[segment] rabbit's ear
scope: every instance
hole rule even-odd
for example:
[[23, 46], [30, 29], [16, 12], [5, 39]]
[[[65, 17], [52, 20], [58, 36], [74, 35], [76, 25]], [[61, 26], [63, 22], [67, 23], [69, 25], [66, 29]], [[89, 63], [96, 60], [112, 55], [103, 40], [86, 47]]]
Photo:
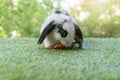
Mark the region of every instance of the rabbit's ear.
[[55, 26], [56, 26], [55, 21], [50, 22], [46, 27], [45, 27], [40, 36], [38, 42], [38, 44], [41, 44], [45, 38], [50, 32], [54, 30]]

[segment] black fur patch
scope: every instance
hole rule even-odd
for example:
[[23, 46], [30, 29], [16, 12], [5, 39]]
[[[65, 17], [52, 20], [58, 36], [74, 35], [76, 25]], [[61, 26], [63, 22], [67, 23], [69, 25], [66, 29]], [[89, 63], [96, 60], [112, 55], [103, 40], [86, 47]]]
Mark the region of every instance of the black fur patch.
[[55, 11], [55, 13], [59, 14], [63, 14], [67, 16], [71, 16], [67, 13], [65, 13], [61, 11]]
[[61, 11], [55, 11], [55, 13], [59, 14], [63, 14], [63, 12]]
[[61, 27], [59, 27], [58, 33], [60, 33], [61, 37], [65, 38], [68, 34], [68, 32]]

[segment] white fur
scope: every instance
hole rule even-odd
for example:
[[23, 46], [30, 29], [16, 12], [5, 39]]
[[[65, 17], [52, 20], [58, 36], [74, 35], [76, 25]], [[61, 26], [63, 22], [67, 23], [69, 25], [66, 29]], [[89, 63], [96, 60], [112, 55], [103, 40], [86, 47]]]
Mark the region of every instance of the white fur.
[[74, 25], [70, 22], [65, 22], [63, 25], [63, 27], [66, 31], [67, 29], [68, 35], [64, 38], [60, 36], [60, 38], [58, 35], [57, 39], [59, 39], [62, 44], [67, 47], [71, 45], [74, 39], [75, 34], [75, 30]]
[[54, 12], [50, 14], [46, 19], [41, 27], [40, 33], [42, 33], [42, 32], [47, 25], [52, 21], [54, 20], [56, 23], [61, 23], [66, 19], [70, 21], [72, 21], [72, 18], [69, 16], [64, 15], [66, 14], [57, 14]]
[[51, 32], [48, 34], [43, 43], [44, 43], [45, 47], [47, 48], [51, 48], [56, 45], [56, 44], [61, 43], [65, 46], [67, 47], [71, 45], [74, 39], [75, 35], [75, 29], [73, 24], [74, 22], [72, 18], [71, 17], [64, 14], [59, 14], [53, 13], [49, 15], [41, 27], [40, 34], [42, 33], [44, 29], [50, 22], [54, 20], [56, 22], [54, 23], [59, 23], [59, 24], [64, 22], [64, 20], [66, 20], [68, 21], [64, 23], [63, 26], [64, 29], [67, 30], [68, 34], [67, 37], [64, 38], [60, 36], [61, 35], [57, 32], [58, 30], [58, 28], [56, 28]]

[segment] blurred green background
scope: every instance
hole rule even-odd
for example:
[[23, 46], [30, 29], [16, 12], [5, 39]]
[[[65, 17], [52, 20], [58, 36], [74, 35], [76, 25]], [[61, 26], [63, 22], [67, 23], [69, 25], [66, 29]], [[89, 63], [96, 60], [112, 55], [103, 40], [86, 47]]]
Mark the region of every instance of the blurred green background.
[[44, 20], [48, 15], [51, 12], [55, 10], [61, 10], [67, 12], [76, 20], [80, 27], [83, 33], [84, 37], [120, 37], [120, 0], [0, 0], [0, 37], [4, 38], [9, 37], [13, 38], [16, 37], [35, 37], [35, 38], [39, 36], [39, 33], [40, 27], [44, 21]]

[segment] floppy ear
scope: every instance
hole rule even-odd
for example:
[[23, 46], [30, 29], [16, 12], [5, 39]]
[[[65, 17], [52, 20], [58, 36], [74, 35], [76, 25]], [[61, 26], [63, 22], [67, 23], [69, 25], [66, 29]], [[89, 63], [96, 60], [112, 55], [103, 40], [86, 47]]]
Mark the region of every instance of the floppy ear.
[[56, 21], [53, 21], [51, 22], [45, 27], [40, 36], [38, 42], [38, 44], [41, 44], [47, 35], [55, 28], [56, 24], [54, 22]]
[[79, 45], [79, 48], [82, 48], [83, 40], [83, 35], [78, 25], [76, 24], [74, 24], [75, 30], [75, 39], [76, 43], [80, 44]]

